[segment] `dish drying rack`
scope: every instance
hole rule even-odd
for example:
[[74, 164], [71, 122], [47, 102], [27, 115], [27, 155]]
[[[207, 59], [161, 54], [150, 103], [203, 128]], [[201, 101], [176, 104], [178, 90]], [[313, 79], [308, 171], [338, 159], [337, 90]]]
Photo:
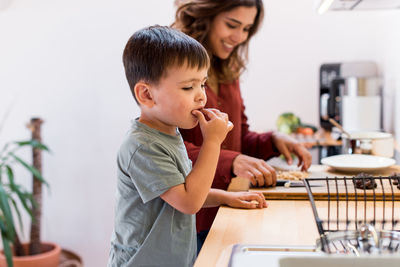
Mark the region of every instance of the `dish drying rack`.
[[[378, 177], [368, 176], [363, 178], [351, 177], [317, 178], [306, 178], [304, 182], [313, 212], [315, 220], [320, 237], [317, 241], [317, 248], [328, 254], [347, 254], [359, 256], [364, 255], [392, 255], [400, 256], [400, 189], [392, 183], [396, 178], [399, 183], [399, 176]], [[376, 187], [372, 186], [371, 190], [367, 188], [368, 183], [376, 183]]]

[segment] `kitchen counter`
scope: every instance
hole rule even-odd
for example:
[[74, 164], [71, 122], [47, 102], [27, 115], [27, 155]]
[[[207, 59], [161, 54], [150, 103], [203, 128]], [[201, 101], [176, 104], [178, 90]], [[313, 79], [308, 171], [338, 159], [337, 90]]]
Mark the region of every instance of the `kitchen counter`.
[[256, 245], [254, 244], [271, 245], [308, 245], [313, 246], [318, 237], [318, 233], [310, 205], [309, 201], [268, 201], [268, 208], [250, 210], [221, 207], [218, 212], [209, 234], [195, 263], [194, 267], [227, 266], [233, 245], [238, 243]]
[[[310, 204], [308, 200], [267, 200], [269, 205], [268, 208], [251, 210], [243, 209], [236, 209], [228, 207], [221, 207], [218, 212], [209, 234], [195, 263], [194, 267], [224, 266], [228, 266], [229, 258], [231, 254], [232, 246], [236, 244], [259, 245], [282, 245], [291, 246], [295, 245], [314, 246], [318, 237], [318, 233]], [[319, 165], [314, 165], [309, 169], [320, 172], [323, 166]], [[247, 184], [240, 183], [235, 186], [246, 186]], [[400, 166], [393, 166], [396, 170], [400, 170]]]

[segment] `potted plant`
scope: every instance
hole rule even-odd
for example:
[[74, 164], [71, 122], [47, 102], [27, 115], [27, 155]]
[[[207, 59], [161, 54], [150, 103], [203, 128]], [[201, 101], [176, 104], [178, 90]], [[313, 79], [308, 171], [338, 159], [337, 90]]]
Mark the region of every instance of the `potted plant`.
[[[0, 266], [16, 267], [19, 266], [58, 266], [61, 248], [55, 244], [41, 242], [40, 237], [41, 206], [42, 184], [48, 185], [41, 173], [41, 151], [48, 151], [47, 147], [41, 143], [40, 130], [42, 120], [37, 118], [33, 118], [28, 126], [32, 133], [32, 138], [31, 140], [6, 143], [0, 151], [0, 227], [4, 256], [0, 255]], [[19, 223], [20, 230], [23, 230], [22, 219], [22, 211], [27, 212], [32, 219], [29, 244], [21, 244], [16, 229], [16, 217]], [[27, 170], [33, 177], [33, 187], [31, 192], [27, 190], [21, 185], [16, 182], [14, 168], [20, 165]], [[33, 163], [29, 164], [18, 155], [18, 151], [27, 147], [32, 148], [33, 156]], [[44, 257], [50, 256], [50, 265], [46, 265], [42, 261]], [[35, 260], [40, 262], [29, 262]]]

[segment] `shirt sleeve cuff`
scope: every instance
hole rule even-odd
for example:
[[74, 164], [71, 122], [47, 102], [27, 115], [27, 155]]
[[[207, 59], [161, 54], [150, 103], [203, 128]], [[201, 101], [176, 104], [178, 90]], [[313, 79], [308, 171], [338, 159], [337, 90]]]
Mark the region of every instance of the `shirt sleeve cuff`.
[[217, 168], [216, 173], [216, 177], [220, 177], [223, 181], [224, 183], [229, 184], [233, 176], [232, 168], [234, 159], [241, 153], [239, 152], [228, 150], [221, 150]]

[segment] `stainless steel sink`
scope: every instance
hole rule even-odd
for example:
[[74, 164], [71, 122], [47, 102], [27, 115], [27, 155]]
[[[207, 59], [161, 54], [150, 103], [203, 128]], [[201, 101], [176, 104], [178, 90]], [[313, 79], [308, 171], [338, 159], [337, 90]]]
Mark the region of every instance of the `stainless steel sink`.
[[256, 245], [251, 245], [237, 244], [232, 247], [232, 252], [229, 263], [229, 267], [256, 266], [256, 264], [261, 266], [278, 267], [280, 259], [290, 256], [297, 257], [318, 257], [324, 255], [320, 252], [317, 252], [315, 247], [309, 246], [278, 246]]
[[307, 267], [312, 266], [335, 267], [339, 266], [344, 267], [374, 267], [379, 266], [398, 267], [400, 264], [400, 256], [394, 255], [367, 255], [359, 257], [351, 255], [342, 255], [338, 254], [330, 255], [324, 253], [316, 250], [315, 247], [305, 246], [282, 246], [252, 245], [236, 244], [233, 248], [229, 263], [229, 267], [269, 266], [270, 267]]

